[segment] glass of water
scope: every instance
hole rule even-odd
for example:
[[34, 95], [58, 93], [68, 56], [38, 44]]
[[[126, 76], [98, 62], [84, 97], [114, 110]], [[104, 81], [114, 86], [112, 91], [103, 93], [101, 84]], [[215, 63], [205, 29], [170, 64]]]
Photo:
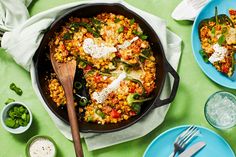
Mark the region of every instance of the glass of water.
[[232, 127], [236, 125], [236, 96], [228, 92], [223, 91], [219, 91], [210, 96], [206, 102], [204, 110], [205, 116], [207, 120], [212, 126], [217, 128], [220, 129], [227, 129]]

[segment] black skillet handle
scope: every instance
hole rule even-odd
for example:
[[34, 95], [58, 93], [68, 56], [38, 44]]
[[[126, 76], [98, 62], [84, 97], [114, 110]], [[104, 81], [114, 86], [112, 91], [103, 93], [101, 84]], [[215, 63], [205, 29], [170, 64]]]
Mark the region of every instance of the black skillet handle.
[[173, 101], [176, 95], [178, 89], [179, 83], [179, 81], [180, 79], [178, 74], [168, 62], [166, 60], [165, 64], [166, 70], [167, 75], [169, 73], [173, 76], [174, 80], [172, 87], [172, 90], [169, 97], [165, 99], [161, 100], [160, 98], [156, 98], [156, 100], [154, 102], [154, 106], [153, 106], [154, 108], [169, 104], [170, 103]]

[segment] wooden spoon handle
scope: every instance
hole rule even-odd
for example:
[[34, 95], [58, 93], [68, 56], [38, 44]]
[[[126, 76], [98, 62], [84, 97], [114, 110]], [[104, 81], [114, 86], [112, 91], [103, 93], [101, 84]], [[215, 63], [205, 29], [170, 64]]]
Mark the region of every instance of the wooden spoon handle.
[[66, 87], [64, 87], [67, 103], [67, 108], [69, 119], [69, 120], [71, 127], [72, 136], [74, 141], [74, 145], [76, 156], [77, 157], [83, 157], [83, 152], [81, 144], [80, 139], [79, 127], [75, 110], [74, 103], [72, 88], [73, 87], [69, 85]]

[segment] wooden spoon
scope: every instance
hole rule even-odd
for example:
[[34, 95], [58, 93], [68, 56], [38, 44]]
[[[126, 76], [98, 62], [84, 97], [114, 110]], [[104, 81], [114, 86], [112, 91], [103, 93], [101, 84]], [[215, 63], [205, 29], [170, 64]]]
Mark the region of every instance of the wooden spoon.
[[63, 87], [65, 93], [67, 104], [67, 108], [69, 120], [71, 128], [72, 135], [74, 143], [75, 152], [77, 157], [83, 157], [83, 152], [82, 147], [80, 142], [80, 138], [79, 127], [76, 114], [74, 105], [73, 90], [73, 85], [76, 68], [76, 61], [74, 60], [69, 61], [65, 63], [61, 63], [57, 62], [54, 56], [54, 50], [55, 50], [52, 46], [50, 49], [50, 57], [53, 68], [57, 76]]

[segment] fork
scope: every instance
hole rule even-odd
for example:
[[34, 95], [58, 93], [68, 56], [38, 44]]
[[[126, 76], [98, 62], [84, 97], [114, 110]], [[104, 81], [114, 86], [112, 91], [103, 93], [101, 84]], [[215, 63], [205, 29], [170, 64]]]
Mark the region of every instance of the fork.
[[177, 154], [176, 153], [185, 148], [186, 145], [196, 136], [200, 134], [200, 132], [198, 128], [195, 126], [193, 125], [191, 126], [179, 135], [176, 139], [174, 143], [174, 150], [170, 155], [169, 157], [173, 157]]

